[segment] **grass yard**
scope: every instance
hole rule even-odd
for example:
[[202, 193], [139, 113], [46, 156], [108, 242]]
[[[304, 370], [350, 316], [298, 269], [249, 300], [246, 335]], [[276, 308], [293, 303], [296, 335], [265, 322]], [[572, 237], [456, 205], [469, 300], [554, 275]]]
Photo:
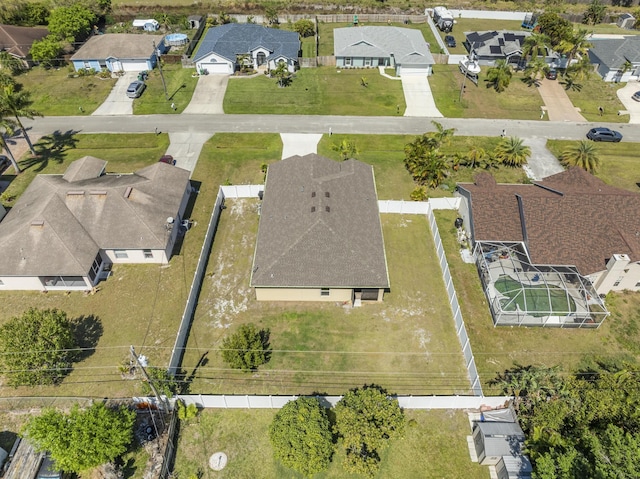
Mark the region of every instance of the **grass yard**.
[[[272, 410], [219, 410], [209, 409], [203, 411], [199, 416], [181, 425], [175, 469], [182, 478], [202, 472], [201, 479], [270, 479], [276, 477], [280, 479], [302, 479], [302, 476], [283, 466], [274, 460], [267, 430], [277, 412]], [[404, 410], [408, 422], [404, 437], [392, 442], [382, 458], [380, 471], [376, 477], [382, 479], [430, 479], [451, 478], [484, 479], [490, 476], [487, 468], [471, 462], [465, 437], [471, 433], [466, 413], [461, 411], [441, 410], [422, 411]], [[341, 463], [344, 456], [339, 451], [334, 457], [329, 469], [324, 473], [316, 475], [315, 479], [345, 479], [363, 477], [350, 475], [343, 471]], [[207, 465], [208, 458], [216, 451], [224, 451], [228, 457], [227, 467], [221, 472], [212, 472]]]
[[[157, 68], [149, 72], [149, 77], [146, 82], [147, 88], [140, 98], [134, 100], [133, 105], [133, 110], [134, 114], [144, 115], [151, 114], [159, 114], [180, 113], [184, 110], [191, 100], [198, 78], [191, 77], [195, 69], [182, 68], [181, 64], [166, 64], [163, 68], [163, 72], [166, 84], [168, 99], [165, 96], [164, 90], [160, 73]], [[172, 110], [171, 103], [175, 103], [176, 111]]]
[[464, 76], [459, 73], [458, 65], [442, 65], [438, 64], [433, 66], [433, 74], [429, 78], [429, 82], [434, 95], [436, 105], [445, 117], [458, 118], [495, 118], [533, 120], [540, 120], [540, 107], [544, 104], [536, 88], [527, 86], [522, 80], [522, 73], [514, 73], [509, 86], [504, 92], [498, 93], [492, 88], [487, 88], [486, 77], [487, 67], [484, 67], [479, 80], [479, 87], [468, 80], [465, 82], [466, 88], [461, 99], [460, 92], [463, 85]]
[[[640, 182], [640, 156], [637, 143], [622, 142], [620, 143], [596, 143], [598, 151], [598, 155], [601, 161], [601, 165], [596, 175], [608, 184], [623, 188], [636, 193], [640, 192], [637, 182]], [[547, 140], [547, 148], [558, 158], [566, 148], [577, 143], [576, 141], [564, 140]]]
[[617, 361], [636, 361], [639, 353], [640, 335], [640, 294], [627, 292], [609, 295], [606, 303], [612, 314], [597, 330], [578, 329], [494, 327], [488, 305], [482, 289], [475, 265], [463, 263], [456, 240], [454, 222], [458, 212], [441, 210], [435, 212], [444, 247], [473, 350], [477, 367], [483, 383], [485, 394], [497, 393], [486, 384], [499, 372], [511, 367], [516, 363], [523, 365], [533, 364], [551, 367], [558, 365], [566, 372], [599, 358], [611, 358]]
[[[623, 83], [604, 82], [595, 72], [589, 79], [581, 82], [581, 90], [575, 90], [572, 89], [566, 90], [569, 98], [576, 107], [580, 108], [581, 113], [589, 122], [601, 122], [628, 123], [629, 119], [628, 115], [619, 116], [618, 111], [626, 109], [617, 96], [615, 91], [626, 85]], [[601, 106], [604, 110], [604, 114], [600, 116], [598, 108]], [[560, 76], [557, 81], [563, 82]]]
[[[332, 56], [334, 53], [334, 42], [333, 29], [340, 28], [350, 27], [355, 28], [352, 23], [330, 23], [320, 22], [318, 26], [319, 40], [319, 56]], [[426, 42], [435, 47], [437, 44], [432, 32], [427, 23], [413, 23], [409, 24], [397, 23], [378, 23], [360, 22], [358, 26], [393, 26], [420, 30]]]
[[[67, 312], [70, 318], [84, 318], [94, 329], [93, 341], [86, 343], [91, 348], [59, 387], [17, 388], [0, 388], [0, 396], [74, 396], [121, 397], [139, 393], [139, 381], [123, 381], [117, 368], [129, 355], [129, 345], [135, 345], [137, 352], [150, 358], [150, 365], [164, 366], [169, 358], [201, 246], [214, 197], [203, 194], [194, 198], [195, 204], [191, 217], [196, 223], [186, 236], [179, 254], [173, 257], [169, 265], [114, 265], [112, 277], [99, 285], [99, 293], [92, 295], [81, 293], [12, 291], [4, 292], [0, 304], [0, 322], [19, 314], [29, 307], [58, 308]], [[43, 168], [42, 173], [62, 173], [71, 161], [86, 155], [94, 155], [109, 161], [107, 172], [130, 172], [153, 163], [166, 149], [169, 139], [164, 135], [143, 135], [117, 135], [117, 143], [111, 135], [78, 135], [75, 148], [60, 151], [60, 158], [50, 162]], [[38, 165], [34, 165], [11, 184], [10, 189], [16, 195], [22, 192], [33, 176]], [[196, 172], [193, 177], [194, 181], [209, 180]]]
[[[316, 392], [338, 394], [352, 387], [373, 382], [399, 393], [467, 393], [469, 388], [441, 276], [431, 272], [439, 270], [426, 218], [416, 216], [386, 215], [382, 217], [391, 288], [383, 303], [352, 309], [333, 303], [257, 303], [249, 286], [249, 280], [258, 224], [257, 199], [229, 200], [221, 218], [191, 331], [183, 367], [189, 374], [206, 353], [207, 365], [196, 370], [192, 390], [203, 393], [252, 394], [300, 394]], [[270, 362], [253, 374], [228, 369], [218, 353], [222, 338], [247, 322], [270, 330], [273, 353]]]
[[[382, 77], [377, 70], [343, 70], [339, 73], [334, 67], [321, 67], [298, 70], [290, 86], [283, 88], [278, 87], [277, 80], [262, 75], [252, 78], [230, 78], [224, 100], [224, 112], [232, 114], [271, 114], [397, 116], [397, 105], [402, 113], [406, 107], [401, 82]], [[366, 77], [368, 87], [361, 86], [362, 76]]]
[[16, 80], [24, 86], [24, 90], [30, 92], [33, 103], [32, 108], [46, 116], [89, 115], [99, 106], [103, 103], [115, 84], [116, 79], [101, 79], [96, 76], [88, 76], [73, 78], [69, 78], [70, 71], [68, 67], [47, 70], [42, 67], [36, 67], [18, 76]]

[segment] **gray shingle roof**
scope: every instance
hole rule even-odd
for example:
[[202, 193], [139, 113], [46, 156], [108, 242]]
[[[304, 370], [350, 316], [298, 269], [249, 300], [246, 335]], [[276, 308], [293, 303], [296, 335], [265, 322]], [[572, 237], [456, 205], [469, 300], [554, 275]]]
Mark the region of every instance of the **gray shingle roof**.
[[431, 65], [435, 62], [427, 44], [419, 30], [396, 27], [374, 26], [366, 26], [364, 27], [351, 27], [334, 29], [334, 56], [339, 57], [389, 57], [392, 52], [398, 65]]
[[78, 60], [102, 60], [112, 57], [122, 59], [148, 59], [154, 54], [153, 42], [155, 41], [157, 45], [162, 38], [156, 35], [140, 34], [112, 33], [114, 34], [94, 35], [71, 57], [71, 61]]
[[300, 45], [299, 35], [295, 32], [269, 28], [254, 24], [243, 24], [231, 23], [209, 29], [196, 53], [195, 62], [211, 53], [215, 53], [234, 63], [238, 54], [246, 54], [259, 47], [263, 47], [271, 52], [267, 59], [271, 57], [283, 57], [297, 61]]
[[[69, 172], [77, 171], [78, 167], [74, 161], [64, 175], [39, 175], [35, 178], [0, 224], [0, 275], [23, 276], [86, 275], [99, 249], [165, 249], [168, 239], [165, 227], [166, 217], [176, 216], [189, 181], [189, 171], [162, 163], [157, 163], [131, 174], [91, 177], [69, 182], [65, 178]], [[94, 163], [95, 157], [85, 164]]]
[[640, 63], [640, 38], [634, 34], [621, 39], [617, 38], [612, 39], [596, 38], [590, 40], [592, 46], [589, 50], [589, 56], [592, 63], [597, 63], [605, 65], [611, 69], [619, 69], [627, 60], [634, 64]]
[[487, 456], [517, 456], [522, 452], [522, 448], [525, 438], [523, 431], [517, 423], [509, 422], [476, 422], [475, 424], [481, 431], [483, 438], [485, 452]]
[[381, 288], [389, 286], [383, 239], [372, 167], [355, 159], [338, 162], [313, 154], [302, 157], [294, 156], [269, 166], [261, 211], [251, 285], [259, 287], [368, 287]]
[[464, 32], [468, 45], [473, 47], [477, 55], [481, 57], [494, 57], [500, 59], [521, 51], [527, 37], [531, 35], [531, 32], [515, 31], [479, 31], [477, 32]]

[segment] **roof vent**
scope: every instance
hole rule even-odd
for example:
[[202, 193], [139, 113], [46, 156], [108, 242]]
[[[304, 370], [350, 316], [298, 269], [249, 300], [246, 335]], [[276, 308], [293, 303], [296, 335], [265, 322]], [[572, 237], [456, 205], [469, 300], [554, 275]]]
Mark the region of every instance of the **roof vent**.
[[311, 210], [312, 213], [316, 211], [316, 207], [314, 205], [313, 207], [312, 205]]
[[314, 190], [311, 194], [311, 197], [314, 198], [316, 197], [316, 193]]
[[86, 193], [82, 190], [71, 190], [67, 192], [67, 196], [82, 196]]
[[38, 227], [43, 227], [44, 225], [44, 220], [35, 220], [31, 222], [31, 226]]
[[328, 198], [330, 197], [330, 193], [328, 192], [329, 191], [325, 192], [325, 197]]
[[325, 209], [326, 212], [330, 212], [330, 206], [326, 206]]
[[129, 198], [130, 195], [132, 191], [132, 187], [130, 186], [128, 186], [125, 191], [123, 196], [125, 197], [123, 198]]

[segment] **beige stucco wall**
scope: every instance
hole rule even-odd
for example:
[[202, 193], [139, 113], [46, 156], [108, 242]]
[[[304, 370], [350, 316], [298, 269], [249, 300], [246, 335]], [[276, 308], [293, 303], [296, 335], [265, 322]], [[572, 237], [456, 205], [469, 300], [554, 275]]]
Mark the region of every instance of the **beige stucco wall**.
[[321, 296], [321, 288], [263, 288], [255, 287], [257, 301], [311, 301], [334, 302], [343, 302], [352, 301], [353, 289], [329, 289], [329, 296]]
[[128, 258], [115, 258], [115, 250], [103, 250], [103, 257], [108, 258], [108, 261], [115, 264], [151, 263], [166, 263], [167, 261], [165, 251], [156, 249], [157, 250], [151, 250], [154, 258], [145, 258], [143, 250], [118, 250], [127, 252]]
[[0, 281], [2, 281], [3, 285], [0, 285], [0, 291], [9, 290], [40, 290], [44, 291], [45, 289], [38, 277], [23, 277], [1, 276]]
[[[631, 262], [622, 259], [619, 261], [614, 261], [609, 264], [607, 269], [601, 272], [592, 274], [589, 277], [595, 286], [598, 294], [606, 294], [610, 291], [620, 291], [625, 290], [640, 291], [640, 287], [636, 285], [640, 284], [640, 264]], [[614, 286], [618, 280], [619, 284]]]

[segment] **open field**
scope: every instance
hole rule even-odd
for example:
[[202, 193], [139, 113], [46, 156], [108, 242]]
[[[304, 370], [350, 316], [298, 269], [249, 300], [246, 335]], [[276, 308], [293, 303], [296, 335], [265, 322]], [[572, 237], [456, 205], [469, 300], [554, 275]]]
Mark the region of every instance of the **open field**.
[[[268, 434], [268, 428], [276, 412], [272, 410], [217, 410], [209, 409], [181, 426], [175, 469], [182, 478], [202, 471], [202, 479], [226, 478], [241, 479], [302, 479], [302, 476], [274, 461]], [[408, 422], [404, 438], [392, 442], [382, 458], [381, 469], [376, 477], [380, 479], [430, 479], [451, 478], [484, 479], [489, 477], [488, 468], [472, 463], [469, 457], [465, 436], [471, 434], [466, 413], [461, 411], [437, 410], [428, 411], [404, 410]], [[327, 472], [313, 476], [318, 479], [356, 479], [361, 476], [346, 475], [342, 468], [343, 453], [337, 452]], [[212, 472], [207, 465], [208, 458], [216, 451], [224, 451], [228, 457], [227, 467], [221, 472]]]
[[[167, 64], [163, 67], [163, 71], [167, 92], [167, 98], [165, 95], [161, 77], [159, 70], [156, 68], [149, 72], [149, 76], [146, 82], [147, 88], [140, 98], [134, 100], [133, 105], [133, 110], [134, 114], [160, 114], [181, 113], [191, 100], [198, 79], [192, 76], [196, 69], [184, 68], [179, 64]], [[176, 111], [172, 110], [171, 103], [175, 103]]]
[[[335, 394], [355, 386], [373, 382], [399, 393], [466, 393], [469, 386], [445, 293], [439, 272], [434, 248], [425, 218], [417, 216], [383, 215], [382, 219], [391, 288], [383, 303], [354, 308], [334, 303], [260, 303], [254, 300], [249, 281], [258, 223], [257, 199], [229, 200], [221, 218], [191, 331], [183, 368], [190, 373], [204, 354], [208, 363], [197, 370], [191, 389], [202, 393], [253, 394], [300, 394], [316, 392]], [[270, 341], [273, 351], [270, 362], [252, 374], [229, 369], [218, 354], [222, 339], [246, 322], [271, 331]]]
[[16, 77], [17, 82], [21, 83], [26, 91], [30, 92], [33, 103], [32, 108], [46, 116], [71, 115], [89, 115], [105, 100], [116, 81], [115, 79], [101, 79], [96, 76], [86, 76], [69, 79], [68, 75], [74, 69], [66, 66], [47, 70], [42, 67], [36, 67]]
[[[596, 143], [598, 151], [598, 155], [601, 160], [601, 165], [596, 175], [608, 184], [623, 188], [636, 193], [640, 192], [637, 182], [640, 182], [640, 156], [637, 143], [628, 143], [624, 141], [620, 143]], [[566, 148], [577, 143], [576, 141], [562, 140], [547, 140], [547, 148], [558, 158]]]
[[498, 393], [486, 385], [499, 372], [511, 367], [516, 363], [524, 365], [560, 366], [563, 371], [567, 372], [599, 358], [608, 358], [617, 361], [636, 361], [640, 351], [637, 346], [640, 335], [638, 324], [638, 312], [640, 308], [640, 293], [610, 294], [606, 303], [612, 314], [597, 330], [541, 328], [494, 327], [489, 308], [482, 290], [475, 265], [463, 263], [456, 240], [454, 223], [457, 211], [435, 211], [440, 232], [475, 358], [476, 364], [484, 386], [484, 394]]
[[[320, 67], [298, 70], [290, 85], [284, 88], [280, 88], [276, 79], [262, 75], [252, 78], [231, 78], [229, 82], [224, 100], [224, 109], [225, 113], [329, 115], [397, 116], [397, 105], [404, 113], [405, 103], [401, 82], [382, 77], [376, 69], [366, 70], [343, 70], [339, 72], [333, 67]], [[368, 87], [361, 86], [362, 76], [366, 77]]]

